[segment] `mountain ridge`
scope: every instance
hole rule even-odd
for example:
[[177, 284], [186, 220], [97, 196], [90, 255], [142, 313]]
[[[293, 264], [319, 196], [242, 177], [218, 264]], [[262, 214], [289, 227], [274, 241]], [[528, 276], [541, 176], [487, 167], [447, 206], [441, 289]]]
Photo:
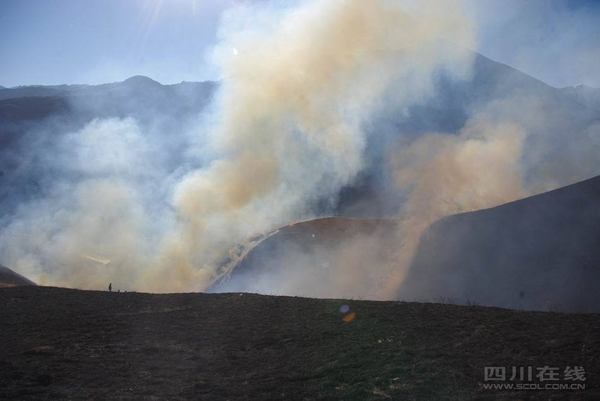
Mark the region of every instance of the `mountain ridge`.
[[600, 112], [600, 89], [587, 86], [582, 84], [572, 86], [568, 87], [560, 88], [561, 91], [574, 100], [578, 102], [596, 110]]
[[32, 281], [19, 274], [8, 268], [0, 264], [0, 287], [7, 286], [18, 286], [29, 285], [33, 286], [37, 285]]
[[152, 86], [156, 87], [177, 88], [183, 84], [202, 85], [213, 83], [216, 81], [201, 81], [189, 82], [183, 81], [179, 83], [171, 84], [163, 84], [149, 77], [140, 75], [136, 75], [121, 81], [93, 85], [89, 84], [72, 84], [50, 85], [23, 85], [12, 87], [0, 87], [0, 100], [27, 97], [60, 97], [87, 94], [93, 94], [94, 91], [105, 90], [114, 90], [120, 87], [135, 87], [139, 89], [147, 88]]

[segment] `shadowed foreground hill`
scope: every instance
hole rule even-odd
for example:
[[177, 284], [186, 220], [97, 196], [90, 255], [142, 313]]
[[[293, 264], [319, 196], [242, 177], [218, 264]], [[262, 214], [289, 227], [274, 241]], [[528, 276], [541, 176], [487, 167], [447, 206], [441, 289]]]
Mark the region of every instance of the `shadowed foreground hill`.
[[0, 265], [0, 287], [13, 286], [32, 285], [36, 285], [35, 283], [22, 276], [8, 268], [4, 266]]
[[525, 309], [551, 309], [576, 312], [600, 312], [600, 176], [566, 187], [489, 209], [447, 217], [433, 224], [422, 238], [420, 246], [400, 293], [400, 299], [411, 299], [443, 297], [453, 298], [458, 302], [469, 300], [482, 304]]
[[[0, 398], [117, 398], [246, 399], [460, 399], [479, 398], [596, 399], [600, 398], [600, 316], [595, 314], [566, 314], [512, 311], [485, 307], [391, 302], [329, 300], [237, 294], [153, 294], [92, 292], [44, 287], [0, 288]], [[547, 366], [559, 368], [561, 383], [574, 383], [562, 380], [566, 366], [583, 366], [586, 373], [585, 390], [512, 391], [484, 389], [484, 366], [506, 366], [510, 378], [511, 366], [532, 366], [534, 370]], [[349, 307], [348, 313], [339, 313], [343, 304]]]

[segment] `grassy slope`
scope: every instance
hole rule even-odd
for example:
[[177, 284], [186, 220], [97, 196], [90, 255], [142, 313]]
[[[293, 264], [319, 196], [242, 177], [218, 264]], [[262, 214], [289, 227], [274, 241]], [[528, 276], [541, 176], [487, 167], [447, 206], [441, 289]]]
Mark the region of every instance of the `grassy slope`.
[[[373, 240], [377, 239], [377, 243], [382, 259], [378, 260], [371, 256], [368, 261], [372, 263], [385, 263], [385, 253], [397, 248], [400, 241], [396, 236], [398, 232], [398, 220], [392, 219], [360, 219], [341, 217], [329, 217], [294, 223], [279, 228], [272, 233], [263, 233], [266, 237], [265, 241], [248, 242], [248, 247], [237, 257], [232, 257], [225, 266], [221, 267], [221, 277], [210, 286], [208, 292], [255, 291], [255, 287], [248, 287], [248, 281], [245, 277], [254, 275], [269, 274], [276, 276], [293, 275], [293, 267], [290, 271], [290, 260], [296, 252], [300, 251], [303, 256], [315, 255], [327, 255], [327, 261], [333, 265], [345, 262], [339, 256], [344, 245], [366, 238]], [[313, 271], [313, 274], [322, 274], [325, 280], [332, 271], [337, 271], [332, 265], [330, 269]], [[315, 260], [313, 264], [320, 266], [322, 264]], [[289, 268], [283, 270], [282, 265]]]
[[[506, 398], [533, 397], [543, 399], [554, 397], [600, 398], [600, 315], [521, 312], [486, 307], [412, 303], [328, 300], [236, 294], [173, 294], [109, 293], [41, 287], [0, 288], [0, 398], [130, 397], [147, 399], [153, 397], [224, 399], [319, 399], [323, 398], [354, 399], [425, 399]], [[580, 394], [543, 391], [522, 393], [482, 390], [483, 366], [551, 366], [584, 365], [588, 374], [587, 389]], [[347, 324], [338, 308], [346, 303], [357, 317]]]

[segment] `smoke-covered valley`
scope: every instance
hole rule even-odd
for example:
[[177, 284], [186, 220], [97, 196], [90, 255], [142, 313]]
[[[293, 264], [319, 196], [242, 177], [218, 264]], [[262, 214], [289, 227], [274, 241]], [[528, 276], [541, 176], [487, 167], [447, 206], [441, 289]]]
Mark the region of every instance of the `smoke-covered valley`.
[[[105, 288], [110, 281], [125, 290], [161, 292], [219, 290], [327, 297], [402, 298], [402, 286], [427, 227], [446, 216], [494, 207], [600, 175], [600, 113], [594, 106], [594, 96], [571, 88], [558, 89], [469, 49], [477, 49], [478, 27], [451, 2], [402, 7], [383, 0], [369, 3], [312, 1], [296, 8], [274, 9], [267, 6], [243, 5], [225, 14], [211, 59], [223, 75], [222, 81], [163, 85], [144, 77], [134, 77], [123, 82], [94, 86], [25, 87], [0, 89], [0, 263], [39, 283], [90, 289]], [[290, 235], [289, 245], [265, 253], [245, 272], [240, 264], [253, 248], [275, 238], [277, 229]], [[290, 223], [335, 216], [345, 218], [306, 225], [298, 235]], [[430, 295], [409, 291], [411, 297], [436, 297], [432, 289]]]

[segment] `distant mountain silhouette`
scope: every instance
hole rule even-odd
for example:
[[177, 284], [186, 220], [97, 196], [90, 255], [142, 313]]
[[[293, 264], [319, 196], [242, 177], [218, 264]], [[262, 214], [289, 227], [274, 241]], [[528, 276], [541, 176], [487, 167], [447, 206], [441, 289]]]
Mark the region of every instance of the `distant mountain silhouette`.
[[138, 75], [131, 77], [123, 81], [123, 85], [127, 85], [141, 87], [158, 86], [162, 86], [160, 83], [148, 77], [139, 75]]
[[89, 87], [89, 85], [21, 85], [23, 86], [11, 87], [13, 88], [0, 87], [0, 100], [23, 97], [43, 97], [62, 96], [66, 95], [70, 92], [72, 92]]
[[580, 84], [578, 85], [562, 88], [561, 87], [561, 91], [573, 99], [586, 106], [594, 109], [600, 112], [600, 89], [594, 88]]
[[530, 309], [552, 309], [583, 312], [600, 312], [600, 176], [552, 191], [489, 209], [446, 217], [433, 224], [423, 236], [417, 253], [399, 295], [404, 300], [448, 298], [463, 302], [469, 300], [485, 305]]
[[184, 132], [198, 126], [197, 120], [216, 92], [217, 84], [213, 82], [200, 82], [163, 85], [146, 77], [135, 76], [123, 82], [95, 85], [64, 85], [48, 87], [37, 86], [0, 89], [0, 118], [0, 216], [7, 214], [20, 204], [39, 195], [43, 183], [55, 179], [44, 176], [49, 172], [47, 160], [43, 154], [58, 154], [61, 140], [67, 134], [77, 132], [94, 120], [134, 118], [135, 123], [150, 141], [164, 143], [163, 152], [159, 157], [173, 170], [179, 167], [181, 153], [185, 151], [183, 144]]
[[197, 112], [209, 101], [216, 87], [214, 82], [200, 82], [163, 85], [145, 76], [135, 76], [121, 82], [98, 85], [24, 86], [0, 90], [0, 122], [25, 122], [38, 121], [46, 118], [62, 116], [69, 119], [78, 118], [84, 115], [89, 119], [107, 117], [122, 117], [130, 115], [142, 118], [159, 113], [165, 115]]
[[98, 91], [108, 91], [116, 89], [120, 87], [135, 87], [142, 90], [152, 87], [164, 86], [148, 77], [138, 75], [129, 78], [122, 82], [94, 85], [81, 84], [65, 85], [24, 85], [10, 88], [0, 87], [0, 100], [24, 97], [60, 97], [76, 95], [93, 95], [98, 94]]
[[35, 283], [22, 276], [8, 268], [0, 264], [0, 287], [4, 285], [5, 286], [10, 286], [31, 285], [36, 285]]

